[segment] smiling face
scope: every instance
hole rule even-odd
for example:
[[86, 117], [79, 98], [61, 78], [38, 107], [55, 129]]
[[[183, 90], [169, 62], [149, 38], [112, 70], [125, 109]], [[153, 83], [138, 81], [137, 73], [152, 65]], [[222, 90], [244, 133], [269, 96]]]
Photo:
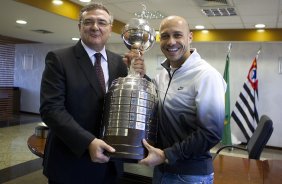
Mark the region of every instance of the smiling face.
[[186, 20], [181, 17], [175, 16], [169, 16], [162, 21], [160, 25], [160, 46], [162, 51], [170, 63], [171, 67], [177, 68], [181, 66], [190, 55], [190, 44], [192, 40], [192, 32], [190, 32], [189, 27], [186, 21]]
[[111, 22], [111, 16], [105, 11], [101, 9], [94, 9], [92, 10], [83, 12], [81, 15], [81, 20], [78, 26], [79, 26], [80, 35], [81, 39], [86, 45], [92, 49], [93, 49], [98, 52], [102, 50], [105, 45], [111, 34], [112, 29]]

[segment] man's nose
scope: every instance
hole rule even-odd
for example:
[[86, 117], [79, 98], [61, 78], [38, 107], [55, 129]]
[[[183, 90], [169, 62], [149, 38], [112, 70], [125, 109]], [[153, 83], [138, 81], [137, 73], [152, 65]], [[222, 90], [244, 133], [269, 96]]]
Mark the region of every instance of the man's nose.
[[169, 37], [168, 42], [167, 40], [167, 44], [172, 45], [176, 43], [175, 39], [173, 38], [175, 37]]
[[92, 23], [91, 28], [95, 30], [98, 30], [99, 28], [98, 23], [96, 21]]

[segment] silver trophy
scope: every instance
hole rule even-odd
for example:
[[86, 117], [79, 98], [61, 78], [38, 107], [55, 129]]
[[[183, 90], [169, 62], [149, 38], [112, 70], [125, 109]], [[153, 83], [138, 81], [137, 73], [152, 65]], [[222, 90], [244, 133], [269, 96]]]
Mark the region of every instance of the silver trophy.
[[[115, 158], [130, 162], [135, 162], [146, 157], [147, 152], [142, 143], [142, 139], [146, 139], [152, 146], [156, 142], [157, 132], [157, 125], [155, 117], [157, 100], [157, 95], [155, 85], [151, 82], [141, 77], [130, 69], [130, 73], [127, 77], [119, 78], [114, 80], [105, 97], [103, 120], [104, 131], [103, 136], [103, 140], [116, 149], [116, 153], [110, 153], [111, 158]], [[152, 46], [155, 41], [155, 33], [154, 29], [150, 27], [148, 22], [144, 19], [132, 18], [125, 26], [122, 33], [122, 38], [125, 44], [128, 49], [136, 49], [140, 51], [145, 51], [152, 47]]]

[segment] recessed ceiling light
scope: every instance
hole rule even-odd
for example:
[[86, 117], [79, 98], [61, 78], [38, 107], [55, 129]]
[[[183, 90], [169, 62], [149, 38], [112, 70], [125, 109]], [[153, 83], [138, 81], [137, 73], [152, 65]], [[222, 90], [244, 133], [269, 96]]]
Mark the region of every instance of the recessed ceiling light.
[[196, 25], [195, 28], [198, 29], [203, 29], [206, 28], [202, 25]]
[[73, 41], [77, 41], [81, 38], [74, 37], [72, 39]]
[[256, 24], [255, 27], [258, 28], [264, 28], [265, 26], [265, 24]]
[[27, 24], [27, 21], [23, 20], [16, 20], [16, 23], [21, 24]]
[[54, 0], [51, 2], [55, 5], [62, 5], [63, 3], [63, 1], [61, 0]]
[[81, 2], [85, 2], [86, 3], [91, 2], [91, 0], [78, 0]]

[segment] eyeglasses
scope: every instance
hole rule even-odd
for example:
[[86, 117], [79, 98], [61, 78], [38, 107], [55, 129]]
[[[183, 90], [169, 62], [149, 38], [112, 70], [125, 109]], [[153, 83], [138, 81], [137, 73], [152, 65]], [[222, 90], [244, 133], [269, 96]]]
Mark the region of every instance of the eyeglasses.
[[96, 20], [90, 19], [84, 19], [86, 20], [82, 20], [81, 22], [84, 26], [88, 27], [92, 26], [96, 24], [98, 27], [105, 27], [109, 25], [110, 23], [105, 20], [101, 19]]

